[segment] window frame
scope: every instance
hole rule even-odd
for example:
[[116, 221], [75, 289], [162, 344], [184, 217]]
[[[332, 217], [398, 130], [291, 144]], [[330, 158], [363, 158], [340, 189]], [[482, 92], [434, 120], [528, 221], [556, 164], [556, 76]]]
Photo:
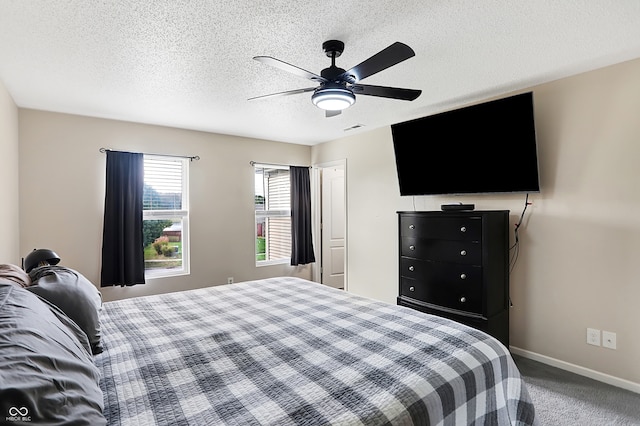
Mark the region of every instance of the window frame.
[[[287, 218], [290, 225], [291, 215], [290, 199], [291, 193], [290, 180], [287, 180], [288, 194], [288, 209], [267, 209], [268, 197], [267, 193], [268, 189], [264, 184], [264, 170], [286, 170], [288, 177], [290, 168], [285, 165], [265, 164], [253, 163], [253, 174], [257, 185], [257, 169], [263, 169], [263, 174], [264, 210], [260, 210], [256, 209], [255, 198], [259, 195], [254, 185], [254, 235], [256, 239], [256, 243], [254, 247], [254, 256], [256, 267], [284, 264], [290, 264], [291, 260], [290, 248], [291, 248], [290, 234], [287, 240], [289, 251], [287, 256], [274, 259], [258, 260], [257, 231], [260, 218], [266, 220], [270, 218]], [[267, 239], [265, 249], [265, 255], [269, 255], [269, 246]]]
[[179, 162], [181, 165], [181, 193], [182, 197], [181, 202], [181, 209], [155, 210], [143, 209], [143, 215], [142, 220], [170, 220], [181, 219], [182, 225], [181, 237], [182, 255], [182, 268], [178, 269], [159, 269], [157, 270], [145, 268], [145, 279], [149, 280], [179, 276], [189, 275], [190, 271], [189, 204], [189, 169], [190, 159], [185, 157], [167, 156], [156, 154], [144, 154], [145, 166], [147, 159], [158, 159], [156, 160]]

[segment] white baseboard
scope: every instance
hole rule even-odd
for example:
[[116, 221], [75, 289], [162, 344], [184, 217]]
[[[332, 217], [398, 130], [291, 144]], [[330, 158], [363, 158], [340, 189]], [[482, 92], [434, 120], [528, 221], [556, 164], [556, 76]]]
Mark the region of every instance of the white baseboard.
[[514, 354], [558, 368], [577, 374], [596, 380], [640, 394], [640, 383], [636, 383], [628, 380], [613, 376], [587, 368], [550, 357], [512, 346], [510, 346], [510, 351]]

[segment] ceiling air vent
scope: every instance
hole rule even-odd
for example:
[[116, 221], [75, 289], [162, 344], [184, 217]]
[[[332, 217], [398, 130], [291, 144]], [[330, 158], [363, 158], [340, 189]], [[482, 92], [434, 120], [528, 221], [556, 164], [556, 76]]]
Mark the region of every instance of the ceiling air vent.
[[348, 131], [356, 129], [365, 126], [361, 124], [357, 124], [355, 125], [354, 125], [350, 127], [344, 129], [345, 132]]

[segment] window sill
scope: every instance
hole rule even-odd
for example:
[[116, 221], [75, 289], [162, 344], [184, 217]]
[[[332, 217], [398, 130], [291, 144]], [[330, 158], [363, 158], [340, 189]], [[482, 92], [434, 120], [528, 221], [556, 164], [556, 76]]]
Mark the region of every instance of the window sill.
[[158, 272], [145, 273], [145, 280], [153, 280], [165, 278], [172, 278], [174, 277], [190, 275], [189, 271], [186, 271], [183, 270], [174, 272], [171, 273], [158, 271]]
[[291, 262], [289, 258], [285, 259], [283, 259], [264, 261], [256, 261], [256, 267], [269, 266], [273, 265], [288, 264]]

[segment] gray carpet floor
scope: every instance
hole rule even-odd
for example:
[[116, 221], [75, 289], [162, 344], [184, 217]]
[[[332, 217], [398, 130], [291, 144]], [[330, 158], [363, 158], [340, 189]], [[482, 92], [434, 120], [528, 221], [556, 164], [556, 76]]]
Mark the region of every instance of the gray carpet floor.
[[522, 375], [536, 410], [536, 415], [541, 426], [583, 426], [640, 425], [640, 394], [610, 385], [576, 374], [516, 355], [512, 355]]

